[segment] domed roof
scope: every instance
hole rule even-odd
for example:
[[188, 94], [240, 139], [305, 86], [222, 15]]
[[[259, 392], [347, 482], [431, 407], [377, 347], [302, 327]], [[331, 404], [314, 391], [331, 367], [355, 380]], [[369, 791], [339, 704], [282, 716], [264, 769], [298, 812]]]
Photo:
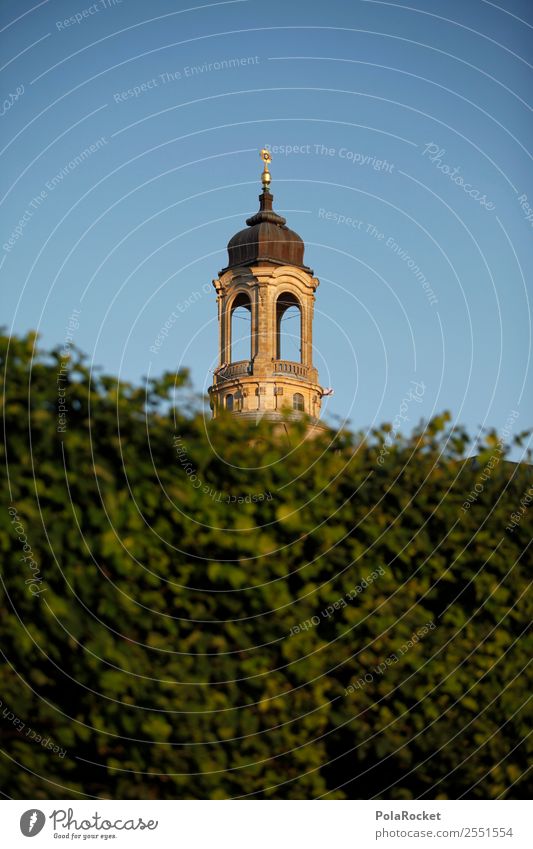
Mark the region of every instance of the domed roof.
[[258, 212], [246, 220], [247, 227], [234, 235], [228, 243], [228, 269], [238, 266], [253, 264], [263, 261], [281, 265], [291, 265], [307, 268], [304, 264], [304, 243], [300, 236], [286, 226], [286, 219], [279, 215], [272, 209], [273, 197], [266, 186], [259, 197], [260, 207]]

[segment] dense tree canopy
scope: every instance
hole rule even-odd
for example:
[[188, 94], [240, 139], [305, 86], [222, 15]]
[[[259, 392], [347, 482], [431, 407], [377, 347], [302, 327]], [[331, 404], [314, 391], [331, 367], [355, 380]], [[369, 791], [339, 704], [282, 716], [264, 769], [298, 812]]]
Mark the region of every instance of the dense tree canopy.
[[4, 401], [6, 482], [0, 524], [2, 567], [0, 774], [3, 793], [16, 798], [317, 798], [519, 798], [525, 795], [531, 684], [526, 626], [532, 615], [527, 594], [533, 514], [530, 466], [506, 462], [501, 436], [488, 431], [473, 463], [467, 435], [445, 414], [419, 426], [406, 438], [385, 426], [368, 434], [330, 431], [303, 443], [303, 426], [292, 423], [289, 442], [264, 421], [247, 426], [230, 418], [206, 422], [183, 372], [135, 387], [91, 371], [82, 355], [73, 348], [66, 369], [63, 352], [38, 353], [35, 337], [0, 339], [5, 376]]

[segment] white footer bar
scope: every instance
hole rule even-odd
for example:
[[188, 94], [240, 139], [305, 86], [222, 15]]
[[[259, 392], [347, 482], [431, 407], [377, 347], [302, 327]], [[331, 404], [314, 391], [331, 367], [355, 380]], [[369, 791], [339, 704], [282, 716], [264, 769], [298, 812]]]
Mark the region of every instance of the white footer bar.
[[[317, 849], [367, 849], [371, 847], [421, 849], [460, 847], [502, 849], [531, 849], [533, 842], [531, 806], [527, 801], [284, 801], [155, 801], [149, 800], [127, 801], [49, 801], [4, 801], [0, 810], [2, 819], [1, 842], [4, 847], [80, 845], [128, 847], [147, 846], [195, 849]], [[28, 843], [28, 839], [34, 837], [35, 843]]]

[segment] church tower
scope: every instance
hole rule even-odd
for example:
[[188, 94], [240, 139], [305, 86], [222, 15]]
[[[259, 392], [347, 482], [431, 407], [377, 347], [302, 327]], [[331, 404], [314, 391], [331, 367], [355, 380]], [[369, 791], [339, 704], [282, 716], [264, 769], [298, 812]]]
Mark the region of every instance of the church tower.
[[219, 360], [209, 392], [211, 409], [215, 418], [223, 408], [238, 418], [257, 421], [263, 417], [273, 421], [289, 418], [309, 417], [310, 430], [322, 428], [318, 423], [323, 392], [313, 360], [313, 317], [315, 294], [319, 281], [304, 263], [304, 244], [301, 238], [286, 226], [286, 220], [273, 210], [273, 197], [270, 192], [269, 151], [261, 150], [264, 166], [259, 211], [246, 220], [247, 227], [232, 237], [228, 244], [228, 264], [213, 282], [217, 293], [219, 336]]

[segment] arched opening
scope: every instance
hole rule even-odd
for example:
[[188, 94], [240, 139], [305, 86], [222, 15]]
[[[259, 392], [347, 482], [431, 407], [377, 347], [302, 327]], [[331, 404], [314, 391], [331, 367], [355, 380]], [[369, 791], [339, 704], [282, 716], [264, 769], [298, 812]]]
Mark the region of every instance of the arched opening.
[[298, 362], [302, 362], [302, 354], [301, 329], [302, 319], [300, 302], [296, 296], [288, 291], [279, 295], [276, 302], [276, 359], [283, 359]]
[[304, 398], [303, 394], [299, 393], [295, 393], [293, 396], [293, 409], [297, 411], [304, 411]]
[[231, 311], [230, 322], [231, 326], [230, 333], [230, 362], [235, 362], [243, 360], [250, 360], [252, 355], [251, 336], [251, 319], [252, 315], [250, 298], [246, 292], [240, 292], [235, 298], [231, 306]]
[[231, 412], [234, 408], [234, 395], [230, 393], [230, 394], [226, 395], [225, 399], [225, 403], [226, 409], [227, 410]]

